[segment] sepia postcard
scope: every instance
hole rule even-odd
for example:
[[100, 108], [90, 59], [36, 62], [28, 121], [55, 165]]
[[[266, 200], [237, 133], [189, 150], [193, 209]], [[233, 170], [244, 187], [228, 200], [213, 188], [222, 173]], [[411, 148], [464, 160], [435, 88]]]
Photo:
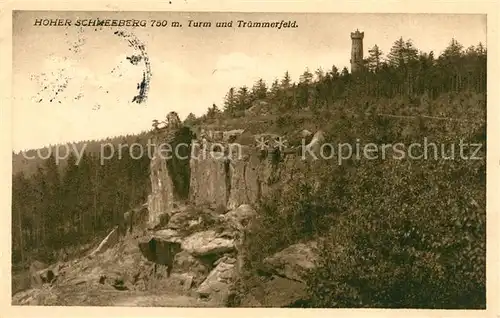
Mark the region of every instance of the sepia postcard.
[[498, 317], [498, 197], [500, 158], [498, 148], [498, 90], [494, 76], [498, 73], [498, 2], [427, 4], [392, 3], [344, 5], [278, 3], [215, 4], [173, 0], [142, 5], [122, 3], [10, 3], [2, 13], [2, 75], [6, 83], [4, 112], [5, 182], [5, 237], [6, 317], [33, 315], [136, 316], [255, 315], [389, 315]]

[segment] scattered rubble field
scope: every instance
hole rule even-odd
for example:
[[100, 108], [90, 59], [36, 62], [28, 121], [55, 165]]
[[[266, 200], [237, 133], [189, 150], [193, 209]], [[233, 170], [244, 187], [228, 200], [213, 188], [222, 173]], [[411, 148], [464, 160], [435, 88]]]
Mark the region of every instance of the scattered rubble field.
[[[92, 250], [84, 257], [66, 262], [60, 262], [47, 267], [42, 262], [34, 262], [30, 270], [31, 289], [17, 292], [12, 297], [12, 305], [103, 306], [217, 307], [228, 307], [242, 262], [241, 243], [241, 233], [256, 213], [250, 205], [244, 204], [230, 211], [222, 211], [216, 208], [187, 206], [180, 207], [170, 215], [167, 222], [153, 231], [136, 230], [120, 236], [116, 227]], [[301, 273], [312, 266], [312, 245], [298, 244], [287, 249], [284, 254], [277, 253], [268, 259], [263, 269], [267, 274], [261, 278], [262, 285], [255, 289], [256, 293], [243, 301], [244, 306], [275, 306], [284, 307], [303, 300], [305, 286], [301, 279]]]

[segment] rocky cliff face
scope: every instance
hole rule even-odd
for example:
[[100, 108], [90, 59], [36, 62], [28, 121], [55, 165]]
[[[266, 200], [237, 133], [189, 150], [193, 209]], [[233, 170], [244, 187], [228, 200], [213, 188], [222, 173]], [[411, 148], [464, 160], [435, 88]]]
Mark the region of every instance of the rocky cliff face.
[[153, 228], [160, 223], [160, 216], [171, 211], [176, 203], [185, 201], [189, 198], [190, 164], [190, 150], [193, 137], [192, 133], [187, 127], [183, 127], [175, 130], [165, 130], [159, 131], [153, 136], [152, 141], [154, 148], [150, 166], [150, 175], [152, 187], [151, 193], [148, 198], [148, 204], [149, 214], [148, 227]]
[[[223, 137], [219, 140], [193, 139], [193, 135], [188, 128], [182, 128], [175, 131], [161, 131], [156, 134], [154, 141], [156, 148], [151, 164], [151, 174], [152, 192], [148, 199], [149, 207], [149, 226], [154, 227], [161, 222], [161, 216], [170, 214], [176, 209], [176, 205], [181, 205], [188, 202], [195, 205], [209, 205], [218, 207], [228, 210], [234, 209], [243, 204], [253, 204], [257, 202], [265, 195], [269, 194], [271, 189], [286, 184], [294, 175], [295, 171], [305, 171], [300, 167], [308, 163], [301, 160], [296, 155], [285, 155], [275, 148], [261, 149], [251, 145], [242, 145], [237, 142], [232, 143], [228, 142], [231, 138]], [[184, 151], [178, 155], [173, 154], [169, 159], [160, 154], [161, 149], [177, 149]], [[218, 135], [212, 132], [211, 136]]]
[[[235, 287], [246, 262], [244, 244], [246, 230], [258, 213], [253, 206], [265, 195], [272, 195], [274, 187], [281, 188], [295, 178], [303, 178], [308, 169], [307, 162], [294, 155], [285, 155], [271, 146], [267, 149], [258, 149], [253, 145], [240, 145], [234, 137], [235, 132], [215, 134], [210, 138], [196, 138], [187, 127], [171, 129], [156, 129], [153, 141], [155, 146], [151, 166], [152, 191], [148, 199], [148, 213], [139, 213], [143, 207], [137, 208], [138, 214], [130, 215], [131, 229], [120, 236], [116, 227], [91, 254], [78, 260], [56, 264], [47, 269], [33, 271], [32, 275], [39, 282], [36, 288], [18, 293], [13, 297], [13, 304], [53, 305], [76, 304], [108, 305], [112, 304], [133, 305], [141, 304], [170, 306], [228, 306], [235, 303], [236, 296]], [[306, 287], [301, 276], [312, 268], [313, 252], [308, 244], [290, 248], [268, 259], [262, 269], [261, 284], [239, 301], [243, 306], [294, 306], [299, 302], [307, 300]], [[212, 137], [220, 134], [220, 140]], [[159, 293], [163, 298], [157, 300]]]

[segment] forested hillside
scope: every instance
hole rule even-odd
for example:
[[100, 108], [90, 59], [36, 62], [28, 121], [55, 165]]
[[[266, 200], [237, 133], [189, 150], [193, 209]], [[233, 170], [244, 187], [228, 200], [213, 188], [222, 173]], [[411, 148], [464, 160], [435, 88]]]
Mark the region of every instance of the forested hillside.
[[[363, 70], [352, 75], [346, 68], [305, 70], [298, 82], [292, 82], [289, 73], [269, 84], [260, 80], [252, 87], [243, 86], [230, 88], [221, 107], [214, 105], [202, 116], [189, 115], [184, 122], [188, 125], [218, 127], [222, 129], [244, 128], [253, 132], [269, 131], [280, 134], [288, 134], [299, 129], [324, 130], [328, 141], [351, 143], [401, 143], [422, 142], [425, 137], [436, 143], [445, 143], [449, 154], [451, 144], [459, 145], [460, 140], [485, 145], [478, 154], [482, 160], [384, 160], [364, 161], [348, 160], [342, 165], [326, 162], [317, 165], [309, 180], [291, 185], [291, 189], [259, 207], [262, 217], [250, 233], [249, 253], [255, 262], [272, 253], [302, 240], [331, 235], [330, 242], [346, 242], [344, 259], [334, 258], [335, 246], [325, 245], [322, 266], [309, 282], [315, 306], [411, 306], [415, 301], [437, 307], [466, 300], [469, 305], [480, 307], [484, 304], [485, 270], [485, 210], [486, 76], [486, 48], [482, 43], [466, 49], [453, 39], [443, 53], [421, 52], [411, 41], [399, 38], [386, 55], [376, 46], [371, 48]], [[132, 159], [126, 150], [122, 158], [115, 157], [100, 164], [99, 145], [110, 140], [89, 142], [84, 155], [77, 166], [73, 155], [58, 167], [53, 156], [46, 160], [24, 160], [20, 154], [13, 154], [12, 233], [13, 265], [20, 266], [37, 259], [49, 262], [58, 257], [62, 249], [71, 249], [101, 237], [118, 220], [116, 215], [144, 202], [149, 192], [149, 158]], [[113, 143], [147, 142], [148, 133], [118, 138]], [[434, 297], [420, 300], [419, 292], [422, 288], [432, 290]], [[423, 260], [415, 271], [405, 265], [407, 260]], [[242, 282], [242, 291], [251, 287], [251, 278]], [[311, 187], [312, 178], [322, 183], [319, 190]], [[412, 287], [402, 292], [402, 284], [409, 281]], [[451, 284], [453, 291], [442, 290]], [[405, 292], [407, 296], [393, 296]]]
[[[74, 153], [70, 154], [64, 165], [58, 166], [53, 154], [39, 165], [34, 173], [19, 172], [13, 176], [12, 201], [13, 264], [22, 264], [32, 259], [38, 259], [49, 263], [66, 250], [70, 251], [79, 246], [101, 238], [112, 227], [118, 223], [119, 214], [145, 202], [150, 189], [149, 172], [149, 159], [146, 155], [138, 159], [132, 159], [128, 148], [124, 148], [121, 158], [117, 154], [102, 162], [98, 151], [85, 151], [79, 162]], [[131, 151], [134, 158], [139, 158], [138, 154]]]
[[[346, 111], [359, 111], [360, 106], [364, 112], [376, 110], [372, 106], [380, 101], [384, 102], [380, 110], [389, 111], [396, 111], [401, 115], [410, 115], [445, 116], [453, 113], [453, 109], [449, 109], [448, 113], [437, 113], [446, 109], [425, 109], [425, 113], [414, 113], [409, 109], [391, 108], [389, 99], [406, 98], [413, 104], [419, 103], [421, 97], [425, 95], [424, 99], [432, 100], [444, 93], [463, 92], [486, 92], [486, 48], [480, 42], [477, 46], [464, 49], [460, 43], [453, 39], [445, 50], [439, 56], [432, 52], [420, 52], [411, 41], [400, 38], [394, 44], [387, 56], [376, 45], [369, 50], [369, 57], [364, 60], [364, 70], [351, 75], [345, 66], [341, 71], [334, 64], [330, 70], [317, 69], [314, 74], [307, 68], [301, 76], [298, 83], [293, 83], [287, 71], [281, 81], [277, 79], [269, 86], [263, 81], [259, 79], [252, 88], [245, 86], [229, 88], [222, 110], [215, 105], [209, 108], [206, 115], [202, 116], [201, 120], [218, 118], [237, 117], [253, 114], [252, 107], [259, 114], [260, 107], [273, 114], [292, 114], [307, 111], [314, 112], [331, 109], [333, 103], [341, 101]], [[187, 120], [195, 120], [194, 115], [190, 115]], [[260, 101], [265, 103], [255, 103]]]

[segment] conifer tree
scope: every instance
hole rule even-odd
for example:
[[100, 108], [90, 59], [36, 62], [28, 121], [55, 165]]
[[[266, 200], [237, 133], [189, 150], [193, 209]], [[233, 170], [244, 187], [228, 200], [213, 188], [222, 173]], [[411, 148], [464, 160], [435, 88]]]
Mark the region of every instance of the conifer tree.
[[250, 93], [247, 86], [241, 86], [237, 93], [237, 110], [239, 111], [243, 111], [250, 107], [251, 106]]
[[265, 83], [263, 79], [259, 79], [254, 85], [252, 88], [252, 93], [251, 93], [253, 101], [254, 100], [262, 100], [266, 98], [268, 92], [266, 83]]
[[377, 45], [374, 45], [370, 50], [368, 50], [369, 54], [368, 61], [368, 69], [373, 72], [377, 72], [381, 69], [382, 59], [383, 53]]
[[234, 87], [231, 87], [225, 97], [224, 102], [223, 111], [226, 113], [233, 115], [236, 110], [237, 98], [236, 94], [235, 89]]
[[288, 71], [286, 71], [284, 76], [281, 82], [281, 88], [286, 89], [288, 89], [291, 85], [291, 79], [290, 75]]

